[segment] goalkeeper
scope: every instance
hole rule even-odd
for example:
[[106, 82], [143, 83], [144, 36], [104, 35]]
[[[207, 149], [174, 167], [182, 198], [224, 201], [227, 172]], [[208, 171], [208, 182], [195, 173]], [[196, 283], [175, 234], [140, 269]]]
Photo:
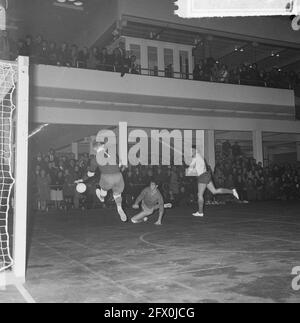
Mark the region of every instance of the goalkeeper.
[[134, 223], [146, 222], [151, 214], [152, 215], [155, 210], [159, 210], [159, 215], [156, 225], [162, 225], [162, 220], [164, 213], [164, 208], [170, 208], [173, 206], [170, 204], [165, 204], [162, 196], [159, 190], [158, 191], [158, 186], [155, 180], [151, 180], [150, 185], [144, 189], [141, 193], [137, 198], [133, 207], [135, 209], [139, 209], [140, 202], [142, 202], [141, 207], [142, 205], [142, 211], [133, 217], [131, 220]]

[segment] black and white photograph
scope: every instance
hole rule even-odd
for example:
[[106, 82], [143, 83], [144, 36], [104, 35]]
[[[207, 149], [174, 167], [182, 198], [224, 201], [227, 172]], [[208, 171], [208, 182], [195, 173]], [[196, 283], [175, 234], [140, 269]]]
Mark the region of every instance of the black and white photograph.
[[200, 317], [199, 303], [300, 303], [300, 1], [271, 0], [0, 0], [0, 303], [100, 303], [97, 318], [138, 320], [153, 319], [193, 320]]

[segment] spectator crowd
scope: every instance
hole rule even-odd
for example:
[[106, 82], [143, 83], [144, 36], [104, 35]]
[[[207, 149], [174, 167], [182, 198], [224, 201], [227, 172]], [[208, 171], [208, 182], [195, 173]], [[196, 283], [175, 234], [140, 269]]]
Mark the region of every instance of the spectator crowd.
[[[69, 44], [66, 42], [59, 44], [53, 41], [47, 41], [41, 34], [34, 38], [29, 34], [24, 39], [20, 39], [13, 45], [7, 31], [2, 31], [0, 35], [0, 59], [14, 59], [19, 55], [29, 56], [32, 63], [59, 66], [117, 72], [123, 76], [127, 73], [136, 74], [143, 74], [141, 67], [137, 62], [137, 57], [126, 50], [123, 41], [110, 53], [106, 47], [101, 49], [96, 46], [91, 48], [85, 47], [81, 49], [75, 44]], [[257, 64], [243, 64], [233, 69], [211, 57], [203, 60], [196, 64], [192, 76], [193, 80], [237, 84], [268, 87], [293, 89], [300, 84], [300, 73], [297, 74], [293, 71], [284, 71], [275, 67], [270, 71], [258, 68]], [[174, 71], [173, 64], [168, 64], [163, 71], [159, 71], [157, 66], [147, 73], [155, 76], [162, 75], [158, 72], [163, 72], [165, 77], [171, 78], [176, 77], [190, 79], [189, 71], [184, 72]]]
[[296, 86], [300, 84], [300, 73], [297, 74], [293, 71], [283, 71], [275, 66], [270, 72], [263, 69], [259, 69], [257, 64], [243, 64], [235, 68], [231, 69], [226, 65], [219, 62], [212, 58], [209, 59], [201, 60], [199, 64], [196, 64], [193, 73], [193, 80], [214, 82], [235, 84], [257, 86], [277, 88], [295, 89]]
[[[273, 165], [265, 168], [261, 163], [257, 163], [253, 158], [245, 158], [238, 143], [232, 145], [227, 141], [223, 143], [222, 151], [217, 157], [217, 161], [213, 176], [216, 187], [236, 188], [243, 203], [256, 201], [291, 200], [300, 200], [300, 167], [289, 165]], [[77, 160], [71, 155], [58, 156], [52, 148], [47, 155], [40, 154], [33, 160], [31, 170], [31, 185], [34, 207], [40, 210], [46, 211], [50, 208], [61, 209], [76, 208], [93, 208], [114, 206], [113, 196], [108, 195], [105, 204], [101, 204], [96, 196], [95, 191], [99, 181], [99, 174], [96, 174], [95, 178], [87, 184], [87, 191], [83, 194], [78, 194], [74, 181], [82, 178], [88, 170], [91, 156], [84, 154]], [[126, 186], [123, 197], [125, 207], [130, 207], [143, 188], [148, 185], [150, 179], [154, 177], [159, 183], [160, 189], [166, 202], [170, 202], [175, 206], [187, 206], [197, 203], [197, 181], [192, 177], [185, 176], [185, 166], [129, 166], [123, 173]], [[233, 201], [232, 196], [222, 196], [214, 197], [207, 191], [206, 204], [222, 204]]]

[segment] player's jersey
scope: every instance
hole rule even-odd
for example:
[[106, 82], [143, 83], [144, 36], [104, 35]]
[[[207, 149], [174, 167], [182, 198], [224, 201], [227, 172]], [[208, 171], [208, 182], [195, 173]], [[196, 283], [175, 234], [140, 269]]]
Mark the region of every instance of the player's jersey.
[[197, 153], [195, 157], [193, 159], [190, 167], [194, 168], [197, 172], [198, 176], [200, 176], [208, 171], [207, 170], [207, 169], [205, 161], [199, 153]]
[[99, 167], [101, 174], [115, 174], [120, 173], [120, 169], [118, 165], [108, 165], [100, 166], [97, 161], [95, 157], [91, 159], [89, 170], [90, 168], [90, 172], [95, 173], [95, 172], [98, 166]]
[[153, 195], [150, 187], [148, 187], [144, 189], [138, 197], [135, 204], [139, 204], [142, 200], [146, 206], [147, 207], [150, 209], [151, 209], [158, 205], [159, 207], [159, 211], [162, 212], [163, 212], [164, 208], [164, 203], [163, 198], [161, 194], [157, 189]]

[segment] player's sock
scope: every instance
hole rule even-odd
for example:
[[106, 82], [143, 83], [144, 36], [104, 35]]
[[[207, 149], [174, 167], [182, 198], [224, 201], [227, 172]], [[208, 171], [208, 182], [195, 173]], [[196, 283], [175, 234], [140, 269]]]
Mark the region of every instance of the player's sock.
[[236, 189], [233, 189], [232, 194], [233, 192], [234, 197], [239, 200], [239, 198], [240, 200], [239, 195]]
[[102, 189], [97, 188], [96, 191], [96, 195], [103, 204], [105, 200], [105, 198], [107, 195], [107, 191], [105, 191]]
[[115, 202], [117, 206], [117, 210], [120, 216], [120, 219], [124, 222], [128, 221], [127, 220], [127, 217], [123, 209], [122, 208], [122, 198], [121, 194], [114, 194], [114, 196]]

